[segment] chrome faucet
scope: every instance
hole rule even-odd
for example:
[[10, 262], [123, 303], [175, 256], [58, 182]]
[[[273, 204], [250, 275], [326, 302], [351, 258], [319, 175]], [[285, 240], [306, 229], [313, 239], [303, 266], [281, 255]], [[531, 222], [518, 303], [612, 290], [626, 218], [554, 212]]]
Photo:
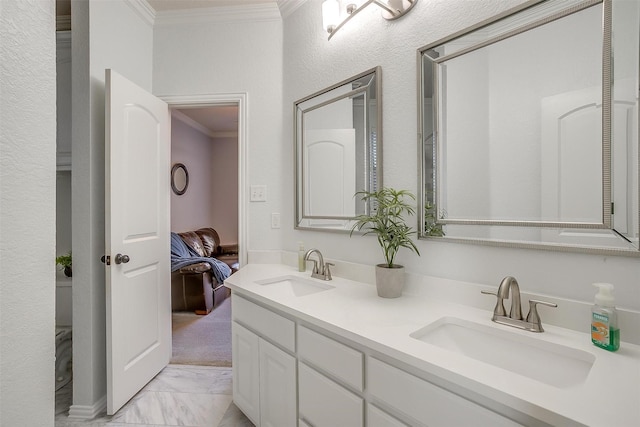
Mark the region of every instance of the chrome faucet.
[[[317, 249], [314, 248], [307, 251], [304, 257], [304, 261], [313, 261], [314, 264], [311, 277], [321, 279], [327, 281], [332, 280], [330, 266], [333, 266], [335, 264], [329, 262], [325, 263], [321, 252]], [[312, 259], [309, 256], [314, 253], [318, 256], [318, 260]]]
[[[484, 294], [496, 295], [497, 299], [492, 318], [494, 322], [507, 325], [534, 332], [544, 332], [539, 314], [537, 310], [537, 305], [540, 304], [552, 307], [557, 307], [557, 304], [533, 299], [529, 300], [530, 309], [525, 321], [523, 318], [521, 308], [521, 298], [519, 286], [517, 280], [511, 276], [507, 276], [501, 282], [496, 292], [488, 291], [480, 291]], [[511, 293], [511, 305], [508, 317], [503, 303], [505, 299], [509, 299]]]

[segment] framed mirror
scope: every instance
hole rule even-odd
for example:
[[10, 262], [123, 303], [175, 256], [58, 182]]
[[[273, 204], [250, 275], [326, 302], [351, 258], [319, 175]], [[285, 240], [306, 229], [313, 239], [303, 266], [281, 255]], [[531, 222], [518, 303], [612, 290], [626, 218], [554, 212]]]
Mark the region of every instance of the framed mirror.
[[171, 173], [171, 187], [173, 192], [177, 195], [183, 195], [186, 191], [188, 187], [189, 183], [189, 175], [187, 169], [185, 165], [181, 163], [177, 163], [172, 166]]
[[371, 206], [354, 196], [357, 191], [375, 191], [382, 187], [382, 166], [381, 69], [376, 67], [295, 102], [294, 107], [294, 130], [296, 169], [295, 202], [295, 227], [299, 229], [310, 229], [340, 231], [350, 231], [354, 217], [369, 211]]
[[638, 73], [639, 5], [638, 1], [582, 0], [570, 2], [558, 0], [527, 2], [496, 17], [419, 49], [418, 54], [421, 169], [421, 237], [435, 237], [471, 243], [630, 255], [639, 255], [638, 152]]

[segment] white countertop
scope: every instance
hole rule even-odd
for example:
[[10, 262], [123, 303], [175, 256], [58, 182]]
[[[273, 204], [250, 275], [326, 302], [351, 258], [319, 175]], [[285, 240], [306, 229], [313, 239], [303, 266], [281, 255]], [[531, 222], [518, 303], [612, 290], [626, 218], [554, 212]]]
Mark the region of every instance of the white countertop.
[[[424, 296], [404, 295], [393, 300], [377, 297], [375, 286], [338, 277], [329, 282], [333, 289], [300, 297], [271, 286], [259, 285], [255, 281], [289, 275], [310, 279], [310, 272], [301, 273], [289, 266], [277, 264], [249, 264], [228, 278], [224, 283], [234, 291], [313, 324], [415, 367], [429, 374], [527, 414], [552, 425], [567, 425], [567, 419], [590, 426], [615, 427], [640, 427], [640, 346], [622, 342], [619, 350], [614, 353], [597, 348], [591, 342], [589, 334], [545, 324], [542, 316], [545, 333], [536, 334], [491, 322], [492, 312], [447, 301], [430, 299]], [[585, 351], [593, 355], [595, 361], [584, 383], [564, 388], [558, 388], [452, 352], [410, 337], [411, 333], [444, 317], [453, 317], [496, 328], [504, 328], [515, 334], [533, 335], [538, 339]]]

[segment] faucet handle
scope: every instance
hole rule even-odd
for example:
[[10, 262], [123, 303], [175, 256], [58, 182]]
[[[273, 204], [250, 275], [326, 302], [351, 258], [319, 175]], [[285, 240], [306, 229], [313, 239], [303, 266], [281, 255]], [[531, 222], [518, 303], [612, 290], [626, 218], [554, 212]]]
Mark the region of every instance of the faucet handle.
[[502, 298], [499, 297], [497, 291], [481, 290], [481, 293], [484, 294], [493, 295], [497, 297], [497, 300], [496, 305], [494, 309], [494, 316], [506, 316], [506, 310], [505, 310]]
[[544, 331], [541, 324], [541, 320], [539, 314], [537, 310], [537, 305], [539, 304], [551, 307], [557, 307], [557, 304], [545, 301], [530, 299], [529, 301], [530, 309], [526, 319], [526, 321], [535, 325], [536, 325], [535, 332], [542, 332]]
[[307, 258], [305, 261], [312, 261], [313, 263], [312, 273], [314, 274], [318, 274], [319, 270], [318, 269], [318, 262], [314, 259]]
[[327, 262], [325, 263], [324, 276], [324, 280], [332, 280], [332, 274], [331, 276], [330, 266], [335, 266], [335, 264], [333, 263]]

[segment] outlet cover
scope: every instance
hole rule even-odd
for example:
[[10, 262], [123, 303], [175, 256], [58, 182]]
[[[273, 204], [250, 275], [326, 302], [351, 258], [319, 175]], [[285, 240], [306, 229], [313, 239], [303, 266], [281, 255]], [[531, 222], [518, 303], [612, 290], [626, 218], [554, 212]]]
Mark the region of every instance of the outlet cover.
[[266, 195], [267, 188], [266, 185], [251, 185], [250, 188], [250, 201], [253, 202], [264, 202], [267, 200]]

